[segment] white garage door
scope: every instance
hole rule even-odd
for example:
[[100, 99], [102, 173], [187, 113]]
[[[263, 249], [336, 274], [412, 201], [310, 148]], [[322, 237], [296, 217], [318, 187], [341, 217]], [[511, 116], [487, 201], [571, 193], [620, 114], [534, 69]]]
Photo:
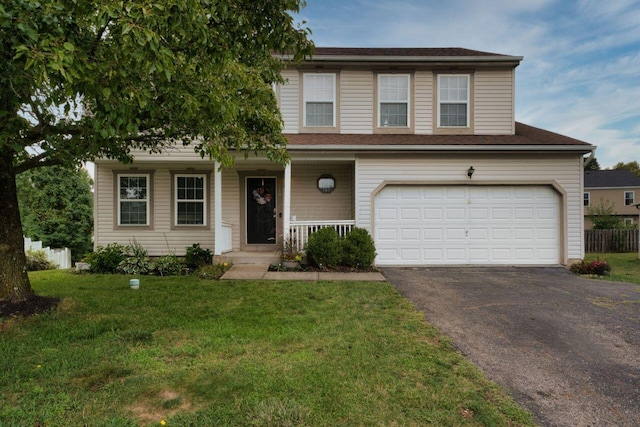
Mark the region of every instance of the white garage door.
[[559, 260], [559, 210], [560, 196], [549, 186], [414, 186], [392, 185], [384, 188], [375, 198], [375, 239], [378, 255], [376, 261], [377, 265], [406, 265], [469, 264], [488, 265], [557, 264]]

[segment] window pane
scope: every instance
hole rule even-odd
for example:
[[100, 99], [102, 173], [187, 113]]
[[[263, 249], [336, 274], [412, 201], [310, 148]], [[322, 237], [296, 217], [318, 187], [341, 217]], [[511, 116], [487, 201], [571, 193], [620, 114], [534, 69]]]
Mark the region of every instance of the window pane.
[[146, 202], [122, 201], [120, 204], [120, 225], [147, 225], [147, 214], [146, 210], [147, 206]]
[[204, 207], [202, 202], [178, 202], [177, 207], [177, 223], [183, 225], [193, 225], [204, 224]]
[[146, 200], [147, 194], [147, 180], [146, 176], [139, 177], [135, 176], [120, 176], [119, 180], [120, 188], [120, 199], [137, 200]]
[[468, 76], [440, 76], [440, 100], [444, 102], [449, 101], [468, 101]]
[[379, 76], [379, 96], [381, 102], [390, 101], [390, 102], [399, 101], [408, 101], [409, 76]]
[[380, 125], [384, 127], [385, 126], [407, 126], [407, 103], [384, 103], [380, 105]]
[[307, 102], [306, 109], [306, 126], [333, 126], [333, 103], [329, 102]]
[[204, 200], [204, 177], [185, 177], [177, 177], [177, 196], [178, 200]]
[[462, 127], [467, 126], [467, 104], [442, 104], [441, 109], [440, 126], [449, 126]]
[[304, 79], [304, 93], [306, 101], [316, 101], [333, 102], [334, 98], [334, 75], [325, 75], [305, 74]]

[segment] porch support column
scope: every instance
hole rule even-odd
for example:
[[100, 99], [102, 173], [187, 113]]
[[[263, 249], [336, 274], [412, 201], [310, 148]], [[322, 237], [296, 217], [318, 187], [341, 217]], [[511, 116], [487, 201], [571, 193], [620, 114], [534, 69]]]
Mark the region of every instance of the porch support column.
[[221, 164], [217, 160], [214, 164], [214, 222], [215, 244], [214, 255], [222, 255], [223, 238], [222, 215], [222, 183]]
[[283, 201], [284, 199], [283, 208], [283, 238], [286, 242], [289, 238], [290, 223], [291, 209], [291, 160], [286, 165], [284, 171], [284, 194]]

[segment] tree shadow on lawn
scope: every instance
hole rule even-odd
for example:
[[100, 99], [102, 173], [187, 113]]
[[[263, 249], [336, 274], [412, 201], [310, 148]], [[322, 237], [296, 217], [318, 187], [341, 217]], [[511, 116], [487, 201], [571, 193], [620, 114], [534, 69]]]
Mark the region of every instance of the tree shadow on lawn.
[[55, 297], [47, 297], [34, 295], [30, 297], [22, 300], [14, 301], [0, 300], [0, 318], [28, 317], [38, 314], [49, 312], [55, 309], [60, 302], [60, 299]]

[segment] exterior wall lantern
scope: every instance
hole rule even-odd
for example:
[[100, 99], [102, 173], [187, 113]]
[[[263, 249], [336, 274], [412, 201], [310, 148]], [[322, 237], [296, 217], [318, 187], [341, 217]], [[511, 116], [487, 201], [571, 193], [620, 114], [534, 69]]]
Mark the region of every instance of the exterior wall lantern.
[[473, 174], [474, 174], [475, 170], [473, 166], [470, 166], [467, 171], [467, 175], [469, 179], [471, 179]]
[[317, 181], [317, 187], [320, 192], [325, 193], [330, 193], [334, 191], [336, 184], [335, 178], [331, 175], [324, 174], [320, 176]]

